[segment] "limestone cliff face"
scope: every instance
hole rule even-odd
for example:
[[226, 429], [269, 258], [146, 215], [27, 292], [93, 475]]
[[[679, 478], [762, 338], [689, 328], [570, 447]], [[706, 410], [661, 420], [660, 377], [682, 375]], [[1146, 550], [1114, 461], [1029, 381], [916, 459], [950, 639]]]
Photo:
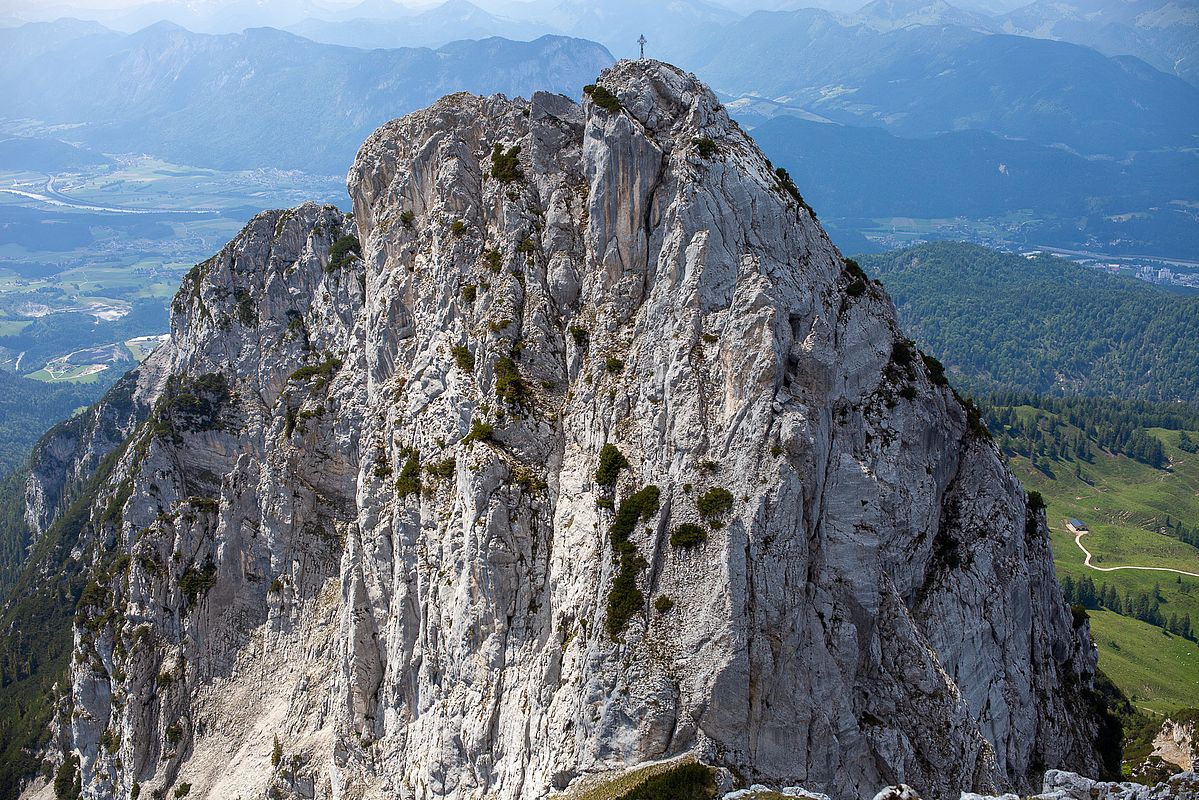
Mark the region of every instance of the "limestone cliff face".
[[[456, 95], [381, 128], [363, 146], [349, 177], [354, 217], [311, 205], [257, 216], [219, 255], [189, 274], [174, 304], [171, 340], [130, 380], [153, 411], [110, 456], [111, 476], [93, 514], [98, 581], [85, 594], [76, 634], [70, 729], [87, 798], [147, 796], [189, 783], [192, 797], [541, 798], [585, 775], [688, 752], [745, 777], [851, 798], [901, 780], [930, 796], [1034, 786], [1048, 766], [1097, 771], [1087, 694], [1095, 663], [1086, 628], [1075, 628], [1055, 582], [1045, 526], [972, 414], [898, 330], [890, 299], [841, 258], [797, 193], [697, 80], [657, 61], [623, 62], [603, 74], [583, 105], [542, 93], [529, 101]], [[63, 473], [47, 466], [31, 484], [30, 498], [51, 496]], [[82, 465], [85, 442], [65, 447], [57, 462]], [[359, 237], [361, 258], [345, 254], [346, 235]]]
[[1182, 769], [1199, 770], [1199, 737], [1195, 731], [1199, 725], [1191, 714], [1185, 718], [1177, 720], [1166, 719], [1153, 741], [1154, 749], [1152, 754]]

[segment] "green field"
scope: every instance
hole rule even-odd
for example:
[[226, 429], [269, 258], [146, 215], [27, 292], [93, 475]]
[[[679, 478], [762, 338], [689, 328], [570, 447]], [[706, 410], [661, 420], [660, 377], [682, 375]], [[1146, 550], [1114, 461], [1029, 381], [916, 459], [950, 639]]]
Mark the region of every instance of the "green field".
[[26, 376], [32, 379], [48, 383], [61, 383], [65, 382], [78, 383], [95, 383], [106, 370], [96, 370], [93, 365], [82, 365], [59, 371], [53, 370], [48, 368], [37, 371]]
[[162, 337], [139, 337], [127, 340], [123, 343], [134, 359], [139, 362], [144, 360], [162, 341]]
[[[1188, 615], [1199, 626], [1199, 579], [1166, 572], [1132, 571], [1103, 572], [1085, 567], [1083, 554], [1064, 525], [1064, 519], [1081, 518], [1092, 531], [1081, 539], [1096, 566], [1154, 566], [1199, 572], [1199, 550], [1159, 531], [1168, 517], [1189, 526], [1199, 525], [1199, 456], [1178, 450], [1178, 432], [1151, 427], [1147, 432], [1161, 440], [1170, 462], [1167, 469], [1156, 469], [1129, 458], [1096, 449], [1091, 462], [1064, 458], [1056, 460], [1039, 459], [1035, 470], [1028, 458], [1013, 455], [1008, 461], [1027, 489], [1041, 492], [1046, 502], [1055, 564], [1059, 577], [1089, 578], [1098, 585], [1109, 584], [1122, 595], [1144, 593], [1158, 598], [1163, 617]], [[1165, 634], [1161, 628], [1102, 609], [1091, 613], [1094, 636], [1100, 655], [1100, 666], [1140, 707], [1164, 712], [1199, 702], [1199, 647], [1179, 637]], [[1022, 420], [1038, 412], [1031, 407], [1018, 408]], [[1067, 437], [1080, 433], [1075, 427], [1064, 425]]]
[[1100, 651], [1100, 667], [1128, 696], [1138, 709], [1166, 713], [1185, 707], [1193, 707], [1199, 700], [1199, 646], [1180, 637], [1167, 634], [1157, 627], [1106, 610], [1090, 611], [1092, 636]]

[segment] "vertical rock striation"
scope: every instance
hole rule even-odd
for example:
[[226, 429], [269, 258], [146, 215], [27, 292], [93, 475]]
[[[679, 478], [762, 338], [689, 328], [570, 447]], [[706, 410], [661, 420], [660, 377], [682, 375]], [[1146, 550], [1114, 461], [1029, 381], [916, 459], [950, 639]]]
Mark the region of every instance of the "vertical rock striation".
[[[70, 726], [87, 798], [123, 797], [188, 785], [197, 797], [540, 798], [584, 775], [688, 752], [743, 776], [852, 798], [901, 781], [930, 797], [1034, 786], [1048, 767], [1097, 771], [1090, 686], [1096, 662], [1086, 629], [1075, 625], [1055, 581], [1043, 513], [1028, 502], [972, 411], [898, 329], [890, 299], [837, 252], [785, 173], [777, 173], [704, 85], [667, 64], [639, 60], [606, 70], [581, 104], [543, 93], [527, 101], [457, 95], [382, 127], [365, 142], [348, 177], [354, 217], [312, 205], [258, 216], [217, 256], [192, 271], [174, 302], [171, 339], [131, 381], [152, 412], [119, 447], [92, 517], [96, 577], [80, 604]], [[62, 454], [31, 481], [31, 518], [46, 521], [71, 465], [85, 462]]]

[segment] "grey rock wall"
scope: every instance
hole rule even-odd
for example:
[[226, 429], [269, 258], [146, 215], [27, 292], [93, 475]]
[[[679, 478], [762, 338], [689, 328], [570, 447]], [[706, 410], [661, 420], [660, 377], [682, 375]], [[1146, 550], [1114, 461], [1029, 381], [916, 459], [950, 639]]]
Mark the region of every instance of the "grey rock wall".
[[[382, 127], [364, 143], [349, 176], [354, 218], [312, 205], [257, 216], [230, 245], [187, 277], [173, 307], [171, 340], [135, 378], [155, 409], [124, 442], [104, 499], [97, 603], [85, 606], [77, 627], [70, 727], [89, 798], [165, 795], [188, 783], [192, 797], [540, 798], [589, 774], [689, 752], [751, 781], [804, 786], [839, 800], [902, 781], [930, 798], [1037, 785], [1048, 766], [1097, 771], [1088, 693], [1096, 662], [1086, 627], [1075, 627], [1055, 581], [1045, 525], [971, 413], [900, 333], [889, 297], [846, 265], [809, 210], [703, 85], [669, 65], [623, 61], [597, 79], [621, 106], [537, 93], [530, 101], [457, 95]], [[64, 468], [50, 462], [30, 493], [32, 519], [44, 519]], [[629, 462], [611, 485], [599, 485], [595, 472], [607, 443]], [[361, 240], [361, 257], [331, 262], [332, 245], [351, 232]], [[685, 548], [669, 541], [683, 525], [703, 540]]]

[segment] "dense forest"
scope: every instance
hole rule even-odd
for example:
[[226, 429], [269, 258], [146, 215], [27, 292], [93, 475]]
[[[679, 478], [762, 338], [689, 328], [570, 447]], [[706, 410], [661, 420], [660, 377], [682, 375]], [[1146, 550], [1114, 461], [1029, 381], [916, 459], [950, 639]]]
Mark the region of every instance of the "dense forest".
[[8, 590], [16, 578], [22, 565], [26, 549], [30, 539], [29, 530], [24, 520], [25, 502], [24, 490], [29, 470], [22, 469], [11, 472], [0, 481], [0, 603], [6, 600]]
[[[1096, 448], [1125, 455], [1155, 468], [1163, 468], [1167, 461], [1161, 441], [1144, 433], [1143, 428], [1162, 428], [1177, 431], [1181, 448], [1186, 451], [1192, 441], [1185, 429], [1199, 430], [1199, 411], [1194, 406], [1178, 403], [1171, 404], [1089, 397], [1053, 397], [1018, 391], [1003, 391], [977, 395], [975, 399], [998, 445], [1007, 455], [1021, 455], [1031, 459], [1035, 468], [1039, 459], [1093, 462]], [[1029, 407], [1037, 410], [1031, 416], [1018, 414], [1017, 407]], [[1078, 429], [1071, 433], [1068, 426]]]
[[56, 423], [70, 416], [77, 409], [91, 404], [99, 398], [118, 375], [113, 369], [102, 374], [103, 380], [88, 384], [74, 384], [70, 383], [50, 384], [24, 378], [0, 369], [0, 475], [6, 474], [24, 460], [39, 437]]
[[32, 558], [41, 566], [40, 570], [22, 569], [9, 588], [0, 612], [0, 719], [5, 721], [0, 727], [0, 800], [16, 800], [22, 778], [49, 763], [41, 761], [40, 753], [52, 738], [49, 725], [62, 693], [61, 680], [70, 660], [74, 611], [86, 583], [82, 564], [71, 557], [72, 550], [84, 530], [91, 525], [90, 508], [115, 459], [109, 457], [83, 488], [80, 494], [33, 546]]
[[972, 390], [1014, 388], [1056, 395], [1085, 394], [1149, 400], [1193, 402], [1199, 395], [1199, 297], [1176, 294], [1135, 279], [1114, 276], [1050, 256], [1024, 257], [963, 243], [940, 242], [877, 255], [863, 255], [858, 259], [865, 271], [881, 279], [894, 300], [904, 328], [920, 342], [922, 348], [944, 362], [955, 385]]
[[[20, 778], [43, 766], [39, 754], [50, 738], [49, 722], [56, 709], [62, 689], [58, 684], [69, 661], [72, 641], [72, 622], [77, 604], [85, 586], [88, 558], [81, 559], [73, 552], [81, 534], [92, 526], [91, 510], [123, 449], [106, 456], [72, 501], [43, 535], [30, 545], [28, 532], [23, 519], [22, 474], [16, 473], [0, 484], [0, 579], [0, 690], [0, 757], [0, 800], [11, 800], [19, 794]], [[16, 561], [28, 544], [36, 570]]]

